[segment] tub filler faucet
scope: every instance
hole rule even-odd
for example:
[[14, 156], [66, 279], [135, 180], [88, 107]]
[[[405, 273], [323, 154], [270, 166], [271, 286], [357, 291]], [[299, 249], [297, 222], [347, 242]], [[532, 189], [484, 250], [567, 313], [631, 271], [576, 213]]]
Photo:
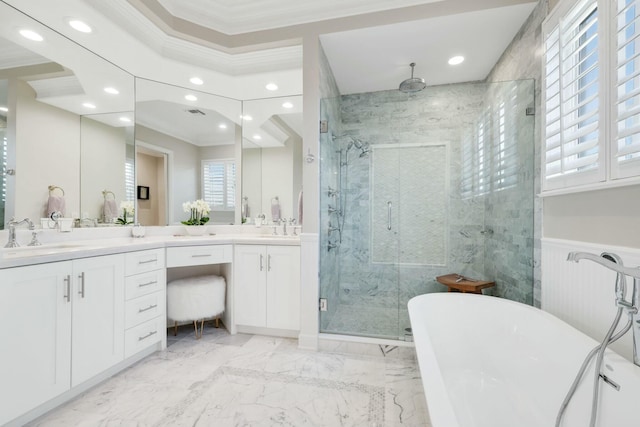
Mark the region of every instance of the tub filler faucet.
[[[616, 286], [615, 290], [616, 296], [616, 306], [620, 309], [626, 309], [632, 322], [631, 329], [632, 329], [634, 346], [634, 363], [640, 367], [640, 315], [639, 311], [640, 307], [640, 267], [633, 268], [624, 266], [621, 259], [618, 255], [610, 253], [604, 253], [599, 256], [595, 254], [580, 252], [569, 252], [567, 260], [577, 262], [583, 259], [594, 262], [617, 273]], [[626, 288], [626, 276], [633, 278], [633, 288], [631, 301], [625, 300]]]
[[[640, 367], [640, 316], [639, 312], [640, 302], [640, 268], [630, 268], [624, 266], [621, 257], [612, 253], [603, 253], [599, 255], [583, 252], [570, 252], [567, 257], [568, 261], [578, 262], [582, 260], [586, 260], [594, 262], [617, 273], [615, 288], [617, 315], [601, 343], [587, 355], [559, 410], [556, 420], [556, 427], [560, 426], [565, 412], [592, 359], [596, 360], [595, 364], [594, 379], [592, 394], [591, 414], [589, 426], [595, 427], [597, 417], [599, 388], [600, 381], [603, 380], [611, 385], [612, 383], [602, 372], [605, 350], [612, 343], [620, 338], [632, 328], [634, 347], [634, 363]], [[626, 300], [626, 276], [633, 278], [633, 288], [631, 301]], [[628, 322], [620, 331], [615, 332], [622, 316], [624, 310], [628, 315]], [[613, 383], [614, 387], [618, 384]]]

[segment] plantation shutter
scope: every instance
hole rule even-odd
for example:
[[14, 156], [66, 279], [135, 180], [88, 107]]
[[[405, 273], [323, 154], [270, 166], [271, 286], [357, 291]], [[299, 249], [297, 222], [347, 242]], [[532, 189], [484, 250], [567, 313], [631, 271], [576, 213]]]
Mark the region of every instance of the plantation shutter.
[[548, 29], [549, 23], [545, 23], [544, 93], [544, 129], [543, 188], [546, 190], [590, 183], [605, 180], [605, 171], [603, 163], [603, 140], [600, 125], [604, 123], [602, 106], [600, 66], [601, 62], [600, 53], [598, 9], [596, 0], [583, 0], [574, 5], [552, 28]]
[[640, 1], [634, 0], [617, 0], [616, 33], [616, 58], [614, 62], [616, 69], [614, 82], [616, 86], [613, 91], [615, 99], [613, 112], [617, 126], [614, 131], [614, 136], [611, 146], [611, 178], [623, 178], [640, 174], [640, 35], [638, 7], [640, 6]]
[[235, 162], [232, 160], [207, 160], [203, 162], [203, 198], [210, 206], [212, 210], [222, 211], [235, 209]]
[[135, 180], [135, 162], [133, 158], [125, 158], [125, 200], [130, 201], [136, 201]]

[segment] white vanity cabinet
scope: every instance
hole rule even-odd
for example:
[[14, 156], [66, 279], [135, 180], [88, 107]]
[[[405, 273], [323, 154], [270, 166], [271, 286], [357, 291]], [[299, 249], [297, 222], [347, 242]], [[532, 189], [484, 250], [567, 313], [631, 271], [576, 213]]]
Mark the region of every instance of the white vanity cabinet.
[[153, 249], [143, 251], [133, 252], [126, 254], [125, 289], [125, 313], [124, 320], [126, 329], [124, 342], [125, 350], [125, 359], [141, 351], [166, 339], [166, 321], [165, 317], [166, 297], [165, 249]]
[[124, 354], [124, 255], [110, 255], [105, 256], [6, 269], [0, 270], [0, 320], [2, 325], [0, 339], [3, 349], [0, 353], [0, 370], [2, 374], [0, 384], [0, 424], [3, 424], [98, 374], [123, 360]]
[[72, 311], [70, 297], [72, 261], [23, 267], [19, 267], [0, 270], [0, 339], [2, 349], [0, 353], [0, 426], [33, 408], [70, 389], [71, 367], [71, 315]]
[[300, 248], [296, 246], [254, 245], [241, 245], [237, 244], [234, 251], [234, 305], [235, 325], [295, 331], [299, 330], [300, 324]]
[[124, 254], [119, 254], [74, 260], [71, 291], [72, 307], [72, 388], [116, 364], [124, 359]]

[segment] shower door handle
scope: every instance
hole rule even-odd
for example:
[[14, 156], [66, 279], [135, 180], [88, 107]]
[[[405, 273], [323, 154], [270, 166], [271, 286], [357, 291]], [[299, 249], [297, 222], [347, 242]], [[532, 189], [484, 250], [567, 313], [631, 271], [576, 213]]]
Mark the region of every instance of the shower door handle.
[[392, 228], [391, 222], [392, 220], [392, 202], [390, 201], [387, 202], [388, 214], [388, 222], [387, 229], [390, 231]]

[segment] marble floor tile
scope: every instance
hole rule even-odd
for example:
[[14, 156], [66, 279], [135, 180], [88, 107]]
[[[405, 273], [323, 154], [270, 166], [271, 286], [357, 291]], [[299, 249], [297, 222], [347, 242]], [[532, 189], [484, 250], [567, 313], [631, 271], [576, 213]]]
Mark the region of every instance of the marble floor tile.
[[430, 426], [417, 364], [412, 359], [385, 358], [382, 354], [361, 354], [300, 350], [296, 340], [243, 334], [232, 336], [223, 329], [206, 328], [202, 339], [194, 340], [192, 328], [180, 327], [177, 337], [169, 333], [167, 350], [153, 354], [67, 403], [33, 421], [29, 426], [55, 427], [60, 426], [195, 426], [199, 427], [254, 426], [353, 426], [380, 427], [391, 426]]

